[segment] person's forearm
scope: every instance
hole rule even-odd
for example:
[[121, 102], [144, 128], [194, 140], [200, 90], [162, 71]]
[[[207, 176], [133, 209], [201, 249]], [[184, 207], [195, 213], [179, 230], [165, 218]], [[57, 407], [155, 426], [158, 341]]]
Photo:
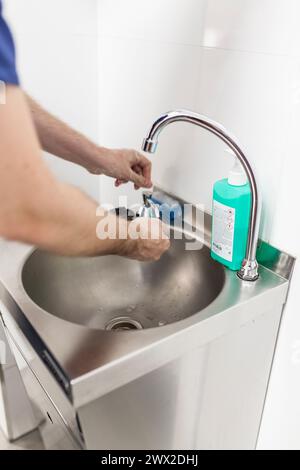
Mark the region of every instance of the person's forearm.
[[97, 203], [73, 187], [58, 182], [50, 172], [41, 158], [39, 146], [21, 90], [15, 87], [7, 87], [7, 102], [5, 106], [0, 106], [0, 129], [1, 133], [0, 146], [0, 236], [10, 239], [37, 245], [45, 249], [65, 255], [91, 255], [117, 253], [124, 242], [116, 239], [98, 240], [96, 233], [98, 220], [96, 215]]
[[108, 156], [110, 150], [103, 147], [99, 147], [80, 133], [76, 131], [66, 124], [46, 111], [28, 95], [26, 95], [27, 100], [39, 139], [41, 145], [43, 150], [53, 155], [80, 165], [84, 167], [93, 173], [101, 173], [101, 156], [105, 160]]
[[[42, 184], [37, 186], [39, 197], [34, 199], [30, 195], [22, 200], [22, 204], [13, 212], [13, 220], [11, 224], [6, 224], [7, 238], [12, 239], [39, 246], [41, 248], [58, 254], [70, 256], [95, 256], [111, 254], [120, 254], [126, 241], [118, 239], [118, 231], [115, 238], [98, 239], [96, 231], [97, 223], [105, 217], [107, 221], [116, 222], [116, 217], [103, 211], [101, 217], [96, 216], [97, 204], [78, 189], [69, 185], [60, 183], [46, 177]], [[124, 225], [124, 231], [127, 230], [127, 222], [121, 220], [118, 222]]]
[[143, 187], [152, 188], [151, 171], [151, 162], [142, 154], [133, 149], [110, 149], [96, 145], [90, 140], [61, 121], [46, 111], [31, 98], [27, 94], [26, 97], [42, 149], [56, 156], [80, 165], [93, 174], [102, 174], [112, 177], [116, 179], [116, 186], [126, 183], [130, 181], [134, 183], [136, 189]]
[[[164, 238], [159, 220], [158, 232], [152, 240], [152, 224], [148, 225], [150, 219], [138, 219], [130, 224], [126, 221], [102, 210], [100, 215], [97, 211], [97, 203], [74, 187], [58, 182], [51, 173], [41, 157], [41, 151], [37, 137], [23, 93], [17, 86], [7, 86], [6, 104], [0, 108], [0, 237], [36, 245], [43, 249], [63, 255], [78, 256], [88, 256], [114, 254], [124, 256], [142, 261], [158, 260], [169, 247], [169, 240]], [[142, 223], [146, 221], [146, 226]]]

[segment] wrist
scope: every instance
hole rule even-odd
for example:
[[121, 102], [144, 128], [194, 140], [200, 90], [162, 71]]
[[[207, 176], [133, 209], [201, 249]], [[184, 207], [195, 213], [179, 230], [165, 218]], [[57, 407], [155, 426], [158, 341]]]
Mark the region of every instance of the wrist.
[[126, 257], [130, 257], [130, 255], [136, 251], [136, 240], [134, 240], [129, 238], [125, 240], [119, 240], [120, 243], [119, 244], [116, 254], [119, 256]]
[[86, 159], [85, 160], [85, 166], [87, 170], [91, 173], [100, 175], [102, 174], [106, 174], [107, 161], [109, 158], [112, 151], [112, 150], [109, 149], [104, 147], [96, 146], [95, 146], [92, 151], [88, 154]]
[[120, 217], [114, 216], [115, 221], [114, 219], [113, 223], [115, 224], [115, 229], [113, 229], [114, 235], [114, 239], [111, 239], [111, 245], [110, 254], [122, 256], [126, 256], [126, 254], [130, 251], [132, 243], [135, 241], [131, 240], [129, 234], [129, 224], [127, 220]]
[[129, 228], [131, 223], [124, 219], [120, 218], [118, 218], [117, 243], [117, 250], [116, 254], [120, 256], [124, 256], [127, 257], [131, 254], [136, 250], [137, 240], [131, 237]]

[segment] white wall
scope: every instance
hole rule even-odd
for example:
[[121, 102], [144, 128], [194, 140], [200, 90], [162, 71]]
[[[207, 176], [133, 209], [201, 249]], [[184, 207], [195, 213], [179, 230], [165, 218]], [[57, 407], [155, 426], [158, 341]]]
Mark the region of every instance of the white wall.
[[[300, 31], [298, 25], [300, 14], [300, 1], [294, 0], [99, 0], [99, 81], [100, 136], [104, 145], [140, 147], [141, 142], [153, 119], [164, 111], [182, 107], [193, 109], [220, 121], [235, 133], [246, 150], [259, 178], [264, 205], [261, 233], [264, 239], [298, 256], [300, 232], [296, 192], [299, 171], [300, 81]], [[226, 174], [231, 164], [230, 158], [223, 155], [223, 145], [199, 129], [177, 124], [161, 135], [159, 150], [153, 158], [155, 182], [193, 203], [204, 203], [210, 208], [213, 182]], [[299, 284], [300, 270], [298, 265], [281, 332], [260, 438], [260, 448], [300, 448], [300, 361], [295, 360], [295, 348], [300, 349]], [[111, 180], [105, 179], [102, 186], [102, 200], [117, 203], [117, 194], [128, 194], [132, 203], [141, 197], [126, 187], [115, 192]]]
[[[98, 137], [98, 102], [97, 97], [98, 87], [97, 46], [97, 0], [4, 0], [6, 16], [13, 30], [16, 40], [19, 69], [22, 86], [35, 98], [50, 111], [96, 141]], [[61, 179], [79, 186], [92, 196], [98, 199], [99, 189], [99, 178], [91, 175], [79, 167], [52, 157], [46, 157], [51, 168]]]

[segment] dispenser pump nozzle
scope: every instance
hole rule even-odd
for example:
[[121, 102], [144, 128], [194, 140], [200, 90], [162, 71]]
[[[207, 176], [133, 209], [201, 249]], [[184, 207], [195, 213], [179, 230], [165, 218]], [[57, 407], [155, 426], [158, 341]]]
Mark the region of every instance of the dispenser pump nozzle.
[[233, 186], [243, 186], [247, 184], [248, 180], [247, 176], [239, 160], [230, 150], [226, 150], [226, 152], [227, 152], [234, 156], [234, 165], [230, 171], [229, 174], [228, 179], [228, 183]]

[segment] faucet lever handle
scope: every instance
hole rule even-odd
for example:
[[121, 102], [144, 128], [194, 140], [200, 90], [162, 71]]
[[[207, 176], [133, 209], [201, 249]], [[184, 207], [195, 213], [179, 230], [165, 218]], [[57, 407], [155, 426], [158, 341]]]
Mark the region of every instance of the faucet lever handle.
[[151, 205], [151, 198], [153, 194], [154, 193], [152, 193], [148, 191], [144, 191], [142, 195], [143, 197], [143, 202], [146, 207], [150, 207]]
[[148, 218], [155, 218], [159, 219], [160, 217], [160, 213], [158, 205], [153, 202], [151, 198], [152, 198], [152, 193], [150, 192], [145, 191], [144, 193], [143, 191], [143, 204], [139, 210], [137, 214], [141, 217]]

